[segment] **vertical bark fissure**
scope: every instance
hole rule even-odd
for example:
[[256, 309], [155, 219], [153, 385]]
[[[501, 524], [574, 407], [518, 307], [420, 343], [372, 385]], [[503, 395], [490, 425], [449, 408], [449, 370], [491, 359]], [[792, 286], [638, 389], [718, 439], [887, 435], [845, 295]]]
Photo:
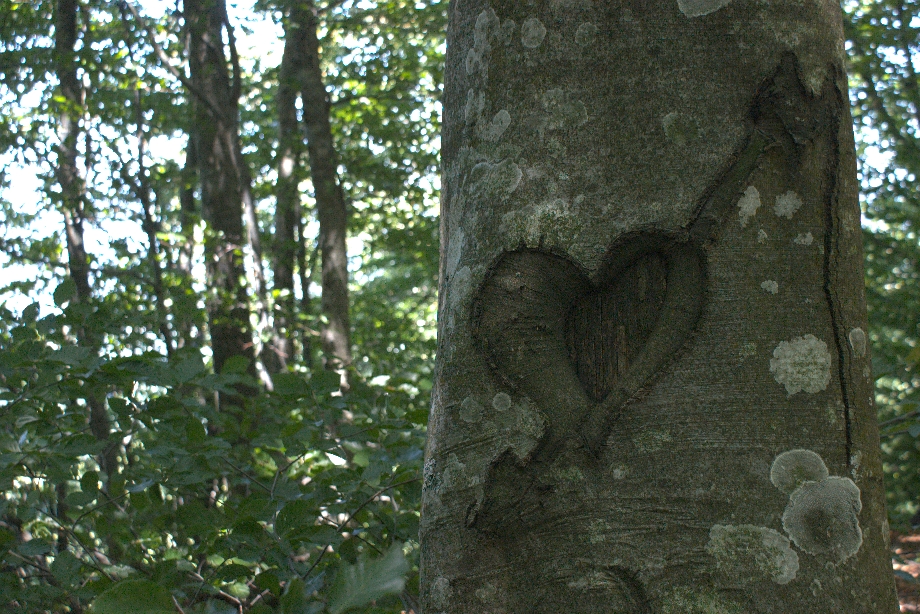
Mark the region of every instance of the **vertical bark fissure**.
[[834, 339], [838, 378], [844, 409], [843, 413], [845, 434], [844, 449], [845, 458], [843, 464], [848, 471], [852, 468], [853, 456], [853, 413], [852, 402], [849, 386], [849, 361], [846, 345], [846, 332], [844, 328], [842, 309], [837, 295], [838, 287], [836, 280], [838, 266], [837, 261], [841, 252], [840, 240], [842, 223], [839, 210], [838, 178], [839, 166], [839, 142], [840, 116], [845, 100], [838, 88], [834, 87], [834, 98], [835, 106], [829, 110], [830, 120], [830, 145], [831, 159], [828, 164], [825, 178], [827, 185], [824, 201], [825, 205], [825, 221], [823, 271], [824, 280], [823, 289], [826, 298]]
[[330, 122], [330, 106], [320, 64], [319, 47], [314, 3], [309, 0], [302, 3], [297, 3], [292, 13], [292, 20], [302, 31], [305, 45], [301, 75], [301, 93], [303, 104], [303, 116], [308, 138], [308, 151], [319, 224], [319, 241], [321, 253], [321, 283], [322, 287], [321, 310], [327, 321], [321, 332], [321, 339], [328, 366], [342, 371], [344, 384], [344, 369], [352, 362], [349, 304], [346, 238], [348, 218], [346, 205], [337, 172], [337, 162]]

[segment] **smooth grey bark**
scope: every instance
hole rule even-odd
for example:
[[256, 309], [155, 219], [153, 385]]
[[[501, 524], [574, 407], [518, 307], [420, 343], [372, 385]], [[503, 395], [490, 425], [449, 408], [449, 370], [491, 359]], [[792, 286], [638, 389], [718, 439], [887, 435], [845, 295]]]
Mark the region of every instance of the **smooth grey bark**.
[[421, 531], [423, 612], [494, 613], [892, 613], [898, 610], [891, 571], [867, 338], [854, 146], [848, 105], [840, 8], [834, 1], [676, 0], [590, 2], [586, 0], [462, 0], [451, 3], [444, 103], [441, 288], [439, 302], [439, 347], [425, 464]]

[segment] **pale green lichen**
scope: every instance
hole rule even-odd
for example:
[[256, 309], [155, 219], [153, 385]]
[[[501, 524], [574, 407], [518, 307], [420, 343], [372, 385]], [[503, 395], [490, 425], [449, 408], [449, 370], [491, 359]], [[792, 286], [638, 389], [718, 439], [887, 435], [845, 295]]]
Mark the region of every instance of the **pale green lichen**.
[[787, 341], [783, 341], [774, 349], [773, 357], [770, 361], [770, 370], [776, 381], [784, 386], [789, 396], [799, 392], [816, 393], [826, 389], [830, 381], [831, 373], [831, 357], [827, 344], [810, 334]]
[[461, 487], [465, 486], [466, 479], [465, 464], [460, 462], [459, 459], [455, 453], [451, 453], [449, 456], [441, 477], [442, 483], [445, 488]]
[[496, 13], [491, 7], [479, 13], [474, 29], [474, 46], [468, 51], [465, 64], [467, 73], [471, 75], [478, 71], [487, 72], [488, 56], [491, 50], [490, 39], [495, 35], [495, 31], [501, 26]]
[[844, 561], [856, 553], [862, 545], [862, 532], [857, 518], [862, 507], [859, 488], [849, 478], [832, 476], [816, 482], [806, 482], [793, 492], [782, 518], [783, 527], [795, 545], [809, 554], [825, 557], [839, 563]]
[[594, 43], [598, 29], [596, 25], [592, 23], [587, 22], [581, 24], [577, 30], [575, 36], [575, 40], [578, 45], [582, 47], [587, 47]]
[[764, 280], [760, 285], [761, 289], [770, 294], [774, 295], [778, 293], [778, 282], [774, 280]]
[[803, 204], [801, 199], [794, 191], [788, 191], [783, 194], [776, 197], [775, 202], [774, 211], [777, 216], [784, 217], [791, 220], [793, 216]]
[[697, 17], [709, 14], [718, 10], [729, 4], [733, 0], [678, 0], [678, 5], [681, 11], [688, 17]]
[[814, 238], [811, 232], [807, 232], [798, 234], [793, 241], [795, 244], [800, 245], [807, 246], [813, 244]]
[[680, 146], [685, 145], [692, 141], [697, 139], [699, 135], [699, 127], [696, 119], [677, 112], [670, 112], [661, 119], [663, 129], [667, 138], [674, 143]]
[[492, 583], [487, 583], [475, 591], [476, 597], [481, 601], [489, 605], [493, 605], [498, 594], [497, 588]]
[[790, 495], [805, 482], [822, 480], [830, 475], [822, 458], [815, 452], [803, 449], [796, 449], [781, 453], [773, 461], [770, 472], [770, 479], [772, 484], [785, 494]]
[[756, 213], [761, 204], [760, 196], [759, 192], [755, 186], [748, 186], [744, 193], [738, 202], [740, 226], [745, 227], [749, 221]]
[[430, 601], [433, 606], [439, 608], [449, 608], [450, 602], [453, 592], [448, 579], [444, 577], [438, 577], [432, 582], [430, 592]]
[[449, 276], [455, 272], [459, 264], [463, 249], [465, 245], [465, 236], [462, 228], [457, 227], [451, 233], [449, 244], [446, 256], [446, 271]]
[[462, 420], [469, 423], [474, 423], [478, 422], [482, 419], [484, 410], [483, 406], [474, 398], [471, 396], [467, 396], [461, 403], [459, 415]]
[[511, 399], [508, 394], [503, 392], [499, 392], [493, 397], [492, 404], [493, 408], [497, 411], [504, 412], [511, 408]]
[[511, 124], [511, 116], [507, 110], [502, 109], [496, 113], [491, 122], [486, 123], [479, 129], [481, 139], [490, 142], [497, 142]]
[[523, 174], [519, 166], [509, 158], [498, 163], [482, 162], [474, 166], [469, 175], [468, 182], [470, 193], [475, 196], [488, 197], [505, 197], [514, 192], [520, 184]]
[[539, 47], [542, 43], [546, 35], [547, 31], [545, 27], [540, 20], [535, 17], [529, 17], [521, 24], [521, 41], [523, 46], [532, 49]]
[[723, 598], [715, 592], [709, 592], [699, 591], [688, 588], [679, 588], [664, 596], [661, 600], [661, 614], [747, 614], [744, 608], [729, 600]]
[[867, 337], [865, 332], [860, 328], [853, 328], [848, 334], [848, 340], [856, 356], [861, 357], [865, 356], [867, 348]]
[[464, 117], [467, 124], [471, 125], [475, 125], [479, 120], [485, 104], [485, 97], [482, 91], [477, 92], [472, 88], [468, 90], [467, 101], [464, 107]]
[[652, 430], [651, 429], [642, 432], [633, 439], [633, 442], [639, 452], [650, 453], [657, 452], [667, 443], [673, 440], [670, 433], [666, 431]]
[[751, 525], [722, 525], [716, 524], [710, 530], [706, 550], [715, 558], [719, 569], [731, 577], [742, 581], [756, 583], [767, 577], [777, 584], [786, 584], [795, 578], [799, 567], [798, 555], [791, 549], [789, 539], [773, 529]]
[[588, 119], [587, 108], [583, 102], [573, 97], [563, 89], [550, 89], [545, 92], [541, 99], [541, 105], [546, 113], [544, 129], [549, 130], [576, 128], [584, 124]]

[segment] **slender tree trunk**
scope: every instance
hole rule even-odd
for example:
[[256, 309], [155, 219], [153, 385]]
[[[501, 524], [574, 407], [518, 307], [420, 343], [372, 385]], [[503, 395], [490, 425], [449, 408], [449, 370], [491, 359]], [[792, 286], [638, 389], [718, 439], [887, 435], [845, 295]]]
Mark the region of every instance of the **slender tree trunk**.
[[147, 238], [148, 244], [147, 257], [152, 276], [152, 284], [158, 320], [158, 326], [168, 357], [173, 355], [173, 336], [168, 319], [168, 310], [166, 306], [166, 295], [163, 279], [159, 241], [158, 237], [159, 225], [156, 219], [156, 212], [151, 201], [151, 192], [148, 172], [144, 162], [147, 145], [143, 111], [141, 89], [136, 87], [134, 97], [137, 150], [138, 176], [133, 183], [136, 194], [142, 208], [142, 228]]
[[174, 313], [177, 348], [192, 347], [195, 342], [193, 335], [193, 319], [189, 316], [198, 310], [192, 285], [196, 241], [195, 236], [195, 227], [200, 217], [195, 197], [195, 191], [197, 184], [197, 177], [194, 147], [194, 140], [190, 138], [186, 151], [185, 161], [180, 174], [179, 199], [180, 207], [179, 220], [182, 243], [178, 247], [178, 253], [176, 258], [177, 268], [182, 278], [182, 283], [174, 299], [175, 306]]
[[[77, 42], [77, 0], [57, 0], [55, 7], [55, 63], [59, 84], [58, 138], [56, 178], [61, 190], [61, 209], [64, 217], [69, 276], [75, 285], [77, 302], [88, 302], [92, 297], [89, 273], [89, 259], [84, 247], [85, 185], [78, 168], [78, 144], [80, 133], [80, 121], [83, 111], [84, 94], [79, 77], [75, 46]], [[91, 433], [100, 441], [108, 441], [110, 434], [110, 422], [104, 402], [90, 392], [85, 399], [90, 410], [88, 419]], [[101, 468], [110, 477], [116, 470], [117, 450], [115, 444], [109, 444], [98, 459]], [[99, 341], [90, 329], [81, 328], [77, 333], [78, 343], [97, 351]]]
[[438, 360], [425, 465], [422, 528], [423, 611], [455, 614], [488, 611], [551, 613], [894, 613], [897, 609], [890, 563], [865, 319], [855, 159], [845, 76], [840, 8], [836, 2], [697, 0], [521, 3], [514, 0], [473, 0], [452, 6], [444, 105], [441, 286]]
[[227, 360], [234, 356], [243, 356], [248, 360], [254, 374], [254, 352], [249, 320], [248, 295], [244, 284], [245, 274], [243, 247], [246, 240], [243, 229], [244, 208], [238, 154], [238, 130], [239, 122], [238, 99], [230, 79], [222, 36], [226, 13], [224, 0], [184, 0], [185, 20], [189, 35], [191, 83], [195, 90], [191, 96], [194, 118], [192, 138], [201, 190], [201, 212], [206, 225], [204, 246], [209, 289], [208, 312], [214, 368], [218, 373]]
[[272, 344], [264, 359], [268, 372], [276, 372], [285, 368], [294, 355], [294, 336], [296, 319], [294, 311], [294, 274], [298, 253], [297, 231], [301, 214], [301, 204], [298, 184], [300, 179], [299, 167], [302, 139], [298, 121], [296, 103], [300, 73], [302, 72], [306, 45], [304, 30], [289, 17], [285, 25], [285, 44], [280, 67], [277, 100], [279, 143], [277, 161], [278, 179], [276, 189], [277, 198], [273, 247], [273, 268], [275, 303]]
[[303, 116], [307, 131], [309, 160], [319, 222], [319, 241], [321, 252], [321, 283], [322, 287], [321, 310], [326, 322], [321, 332], [321, 340], [328, 367], [342, 370], [352, 362], [349, 305], [346, 239], [347, 234], [348, 214], [337, 172], [337, 159], [330, 126], [330, 107], [321, 69], [315, 7], [312, 0], [294, 3], [291, 18], [292, 26], [299, 29], [305, 46], [301, 76], [301, 93], [303, 104]]

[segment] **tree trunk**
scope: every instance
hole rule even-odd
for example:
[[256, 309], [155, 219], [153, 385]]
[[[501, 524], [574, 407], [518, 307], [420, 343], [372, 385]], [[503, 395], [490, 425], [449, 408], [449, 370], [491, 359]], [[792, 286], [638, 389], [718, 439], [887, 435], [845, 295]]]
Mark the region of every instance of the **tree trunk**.
[[298, 243], [296, 233], [301, 212], [299, 185], [300, 175], [298, 171], [302, 140], [297, 114], [296, 102], [299, 80], [303, 67], [306, 45], [304, 30], [289, 17], [285, 26], [285, 44], [279, 72], [279, 87], [276, 100], [278, 116], [278, 138], [277, 171], [275, 227], [273, 242], [273, 269], [275, 304], [274, 310], [272, 344], [264, 357], [266, 367], [270, 373], [283, 370], [294, 355], [294, 330], [295, 326], [294, 291], [294, 268], [298, 255]]
[[[78, 73], [78, 65], [75, 49], [77, 38], [77, 13], [79, 4], [77, 0], [58, 0], [55, 6], [55, 64], [59, 85], [58, 137], [57, 158], [55, 169], [56, 178], [61, 190], [61, 210], [64, 217], [69, 276], [76, 287], [76, 302], [88, 302], [92, 296], [89, 274], [89, 259], [84, 245], [85, 197], [85, 185], [78, 168], [78, 144], [80, 133], [80, 118], [83, 112], [84, 94]], [[89, 413], [88, 420], [91, 434], [101, 441], [107, 441], [110, 435], [111, 425], [104, 402], [90, 392], [86, 397]], [[100, 468], [110, 477], [116, 471], [117, 451], [115, 444], [110, 443], [98, 457]], [[97, 352], [99, 341], [91, 330], [82, 328], [76, 332], [78, 343]]]
[[343, 194], [337, 175], [337, 160], [330, 125], [330, 108], [320, 64], [319, 48], [314, 4], [312, 0], [294, 3], [291, 17], [292, 25], [300, 30], [305, 48], [301, 78], [301, 93], [303, 105], [303, 115], [308, 137], [308, 154], [319, 222], [319, 241], [321, 252], [321, 311], [327, 322], [321, 331], [321, 340], [328, 367], [342, 369], [352, 362], [351, 350], [346, 239], [348, 216]]
[[254, 355], [252, 334], [250, 329], [247, 291], [243, 282], [245, 275], [243, 248], [246, 239], [243, 232], [243, 190], [238, 147], [238, 128], [239, 124], [238, 93], [230, 80], [222, 36], [226, 15], [225, 0], [185, 0], [184, 13], [189, 39], [193, 113], [194, 117], [192, 140], [201, 189], [201, 215], [206, 224], [205, 243], [206, 270], [210, 294], [207, 306], [215, 372], [220, 372], [225, 362], [233, 356], [243, 356], [248, 360], [254, 373]]
[[839, 4], [705, 0], [520, 2], [471, 0], [453, 5], [450, 18], [443, 146], [442, 270], [438, 359], [425, 468], [421, 531], [424, 612], [728, 613], [819, 612], [894, 613], [897, 609], [890, 564], [865, 320], [857, 190]]

